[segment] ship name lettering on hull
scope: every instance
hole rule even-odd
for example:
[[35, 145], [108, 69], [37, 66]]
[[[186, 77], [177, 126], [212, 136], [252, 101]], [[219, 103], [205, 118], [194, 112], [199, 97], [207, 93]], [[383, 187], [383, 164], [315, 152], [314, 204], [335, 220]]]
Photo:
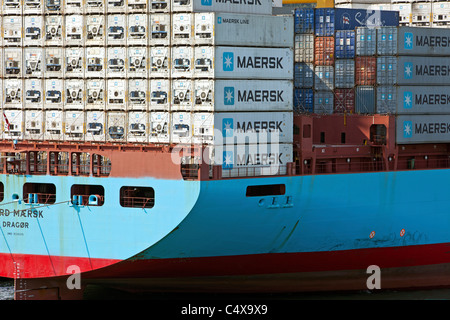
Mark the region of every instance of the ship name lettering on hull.
[[43, 211], [41, 210], [39, 211], [35, 209], [14, 210], [4, 209], [0, 209], [0, 216], [5, 216], [7, 217], [11, 215], [15, 217], [32, 218], [43, 218]]

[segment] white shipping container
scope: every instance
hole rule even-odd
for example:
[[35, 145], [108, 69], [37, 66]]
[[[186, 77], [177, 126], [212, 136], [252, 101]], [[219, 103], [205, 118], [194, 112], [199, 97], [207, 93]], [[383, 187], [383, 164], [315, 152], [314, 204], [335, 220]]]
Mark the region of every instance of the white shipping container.
[[293, 20], [292, 16], [278, 16], [228, 13], [206, 12], [194, 14], [194, 44], [199, 45], [234, 46], [282, 47], [293, 47]]
[[108, 0], [107, 3], [107, 7], [106, 9], [108, 13], [126, 13], [126, 1], [124, 0]]
[[127, 121], [126, 112], [119, 112], [109, 111], [106, 113], [107, 117], [107, 128], [106, 133], [107, 141], [122, 142], [126, 141], [126, 133]]
[[450, 3], [446, 1], [439, 1], [432, 3], [433, 22], [433, 26], [446, 26], [450, 21]]
[[42, 109], [43, 107], [44, 88], [43, 83], [41, 79], [27, 79], [24, 81], [25, 107], [27, 109]]
[[84, 141], [85, 135], [84, 136], [85, 118], [85, 111], [64, 111], [64, 141]]
[[4, 76], [8, 78], [11, 77], [15, 77], [13, 78], [19, 77], [19, 79], [22, 75], [22, 67], [23, 69], [22, 60], [22, 49], [20, 48], [5, 48], [4, 51]]
[[44, 112], [41, 110], [25, 110], [25, 116], [24, 139], [29, 140], [44, 140]]
[[171, 112], [171, 129], [170, 134], [171, 138], [170, 142], [173, 143], [187, 144], [191, 144], [192, 140], [192, 131], [191, 112]]
[[[213, 47], [212, 52], [207, 54], [212, 55], [208, 57], [213, 63], [211, 68], [205, 68], [209, 64], [205, 62], [205, 55], [194, 57], [195, 76], [200, 77], [231, 79], [293, 79], [293, 50], [290, 48], [271, 48], [249, 47]], [[172, 59], [174, 62], [173, 71], [176, 67], [176, 58], [173, 54]], [[182, 66], [181, 61], [177, 66]]]
[[169, 130], [171, 122], [170, 119], [170, 112], [150, 112], [150, 123], [149, 142], [158, 144], [159, 143], [169, 143], [170, 139], [170, 134]]
[[3, 79], [4, 95], [3, 93], [4, 101], [4, 108], [17, 109], [22, 109], [22, 103], [23, 85], [22, 80], [16, 79]]
[[150, 68], [149, 76], [152, 78], [169, 78], [169, 70], [170, 52], [169, 47], [158, 46], [150, 48]]
[[23, 8], [23, 13], [26, 14], [42, 14], [43, 12], [43, 3], [41, 3], [41, 0], [26, 0], [28, 1], [24, 1]]
[[189, 13], [173, 13], [172, 16], [172, 32], [171, 30], [172, 38], [172, 45], [190, 45], [192, 42], [193, 14]]
[[171, 18], [171, 14], [167, 13], [159, 13], [157, 14], [151, 14], [149, 20], [150, 27], [149, 44], [151, 46], [166, 45], [170, 44]]
[[127, 84], [128, 82], [128, 110], [147, 110], [147, 101], [148, 81], [145, 79], [128, 79]]
[[84, 80], [76, 79], [67, 79], [64, 81], [65, 91], [65, 102], [64, 106], [65, 110], [84, 110], [84, 102], [85, 84]]
[[44, 20], [46, 36], [45, 41], [45, 45], [48, 46], [62, 46], [63, 42], [62, 31], [63, 33], [63, 17], [60, 15], [51, 15], [49, 16], [45, 16]]
[[194, 68], [193, 67], [193, 58], [194, 54], [192, 46], [181, 46], [177, 47], [171, 47], [171, 59], [172, 63], [171, 70], [171, 76], [175, 78], [180, 77], [184, 77], [188, 78], [192, 77]]
[[171, 11], [170, 9], [171, 1], [169, 0], [149, 0], [149, 9], [150, 13], [167, 13]]
[[126, 80], [120, 79], [108, 79], [107, 82], [107, 102], [106, 109], [107, 111], [112, 110], [121, 110], [126, 111], [125, 104], [127, 91], [126, 93]]
[[3, 14], [16, 14], [20, 15], [22, 12], [22, 4], [20, 0], [4, 0], [2, 10]]
[[413, 2], [412, 5], [412, 23], [413, 25], [422, 26], [430, 26], [431, 22], [432, 12], [431, 14], [432, 7], [432, 3], [423, 1], [421, 2]]
[[65, 78], [80, 78], [84, 77], [84, 64], [85, 66], [84, 59], [84, 48], [78, 47], [65, 47]]
[[128, 7], [128, 12], [141, 12], [146, 13], [147, 11], [147, 3], [150, 1], [134, 0], [129, 0], [127, 1]]
[[152, 110], [165, 111], [169, 111], [169, 99], [171, 92], [171, 82], [166, 79], [151, 79], [150, 82], [150, 100], [149, 109]]
[[85, 38], [83, 33], [84, 23], [85, 23], [83, 15], [65, 15], [65, 45], [83, 45], [84, 39]]
[[107, 16], [107, 45], [126, 45], [126, 15], [114, 14]]
[[94, 79], [96, 80], [91, 79], [86, 81], [86, 109], [91, 110], [104, 110], [105, 106], [105, 80], [101, 79]]
[[85, 70], [85, 77], [100, 78], [105, 78], [105, 49], [101, 47], [86, 47], [86, 61], [87, 67]]
[[392, 3], [391, 8], [392, 11], [398, 11], [399, 13], [399, 25], [402, 26], [408, 26], [411, 24], [412, 20], [412, 3], [410, 2], [403, 2], [401, 3]]
[[45, 87], [45, 92], [44, 109], [61, 109], [63, 106], [63, 96], [64, 88], [62, 79], [46, 79], [44, 83]]
[[62, 0], [47, 0], [45, 1], [44, 14], [60, 14], [61, 12], [61, 10]]
[[137, 77], [146, 78], [148, 75], [147, 63], [148, 59], [147, 58], [147, 47], [128, 47], [128, 68], [127, 73], [128, 77]]
[[105, 111], [86, 111], [86, 126], [85, 141], [93, 141], [100, 142], [105, 141], [106, 115]]
[[293, 161], [293, 148], [292, 144], [258, 144], [254, 145], [237, 145], [215, 146], [211, 157], [215, 165], [222, 165], [222, 176], [225, 177], [252, 176], [269, 175], [281, 175], [286, 174], [286, 165]]
[[260, 14], [271, 15], [272, 13], [272, 1], [266, 0], [235, 1], [231, 2], [232, 1], [202, 0], [171, 0], [171, 8], [172, 12], [217, 12], [240, 13]]
[[86, 8], [86, 12], [91, 13], [105, 13], [106, 7], [104, 1], [100, 0], [86, 0], [85, 4]]
[[101, 15], [85, 15], [86, 23], [86, 32], [85, 45], [98, 45], [102, 46], [105, 45], [105, 16]]
[[210, 112], [197, 112], [192, 114], [193, 115], [192, 132], [193, 132], [192, 143], [197, 144], [207, 144], [211, 145], [214, 141], [214, 121], [215, 117], [214, 113]]
[[65, 2], [64, 13], [69, 14], [67, 13], [74, 14], [72, 13], [79, 14], [83, 14], [84, 12], [84, 5], [83, 0], [66, 0]]
[[131, 142], [148, 143], [148, 112], [128, 112], [128, 123], [127, 138], [127, 142]]
[[57, 110], [52, 110], [50, 111], [45, 111], [45, 127], [44, 138], [45, 140], [62, 141], [64, 140], [63, 130], [64, 116], [63, 111]]
[[127, 51], [125, 47], [111, 47], [107, 49], [107, 77], [118, 77], [122, 78], [126, 77], [125, 62], [127, 54]]
[[194, 111], [214, 111], [218, 112], [239, 111], [292, 111], [293, 99], [293, 85], [292, 81], [284, 80], [277, 81], [263, 80], [194, 80], [194, 87], [195, 92], [194, 101]]
[[2, 23], [3, 21], [3, 46], [22, 46], [22, 16], [3, 16]]
[[51, 78], [55, 77], [58, 78], [62, 78], [64, 74], [63, 71], [63, 61], [64, 63], [63, 54], [63, 49], [54, 47], [44, 48], [45, 57], [45, 61], [44, 76], [47, 78]]
[[[3, 138], [6, 139], [22, 140], [24, 135], [23, 124], [24, 126], [24, 111], [15, 109], [17, 110], [3, 110], [4, 115], [3, 120]], [[9, 128], [7, 121], [6, 123], [5, 117], [9, 123]]]
[[147, 14], [130, 14], [128, 17], [128, 32], [127, 45], [147, 45], [148, 35], [147, 37], [148, 32], [147, 28], [148, 24], [147, 19]]
[[192, 109], [193, 84], [191, 79], [175, 79], [171, 81], [172, 86], [171, 90], [172, 94], [171, 105], [171, 110], [174, 111], [174, 110], [181, 111], [186, 111], [190, 112]]
[[23, 45], [28, 46], [28, 45], [33, 46], [43, 46], [44, 42], [44, 21], [42, 16], [33, 15], [33, 16], [23, 16], [24, 24], [24, 34]]

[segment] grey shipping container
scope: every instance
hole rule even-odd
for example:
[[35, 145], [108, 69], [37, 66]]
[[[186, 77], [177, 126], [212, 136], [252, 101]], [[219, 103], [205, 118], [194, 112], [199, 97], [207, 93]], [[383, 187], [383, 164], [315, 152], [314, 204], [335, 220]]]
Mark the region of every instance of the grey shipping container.
[[450, 85], [450, 59], [447, 57], [437, 57], [415, 56], [399, 56], [397, 63], [397, 84], [402, 85]]
[[430, 28], [408, 27], [404, 27], [399, 27], [398, 31], [397, 52], [398, 55], [412, 55], [435, 56], [450, 56], [450, 29], [446, 28]]
[[377, 58], [377, 85], [392, 85], [397, 83], [397, 58], [390, 56], [383, 56]]
[[315, 66], [314, 88], [317, 90], [333, 90], [334, 88], [334, 67], [332, 66]]
[[374, 28], [361, 27], [356, 29], [356, 56], [372, 56], [376, 54], [376, 29]]
[[385, 86], [377, 86], [377, 92], [376, 97], [377, 101], [376, 108], [376, 112], [380, 114], [392, 114], [396, 112], [397, 106], [397, 87], [389, 85]]
[[401, 144], [428, 143], [446, 143], [450, 142], [450, 115], [401, 115], [396, 117], [396, 143]]
[[354, 75], [355, 69], [355, 64], [353, 59], [343, 59], [335, 61], [335, 77], [334, 88], [354, 88], [355, 79]]
[[314, 82], [314, 68], [313, 64], [305, 63], [295, 63], [294, 78], [294, 86], [297, 88], [313, 88]]
[[375, 99], [376, 91], [374, 86], [357, 86], [355, 90], [355, 112], [362, 114], [374, 114], [376, 110], [376, 103]]
[[332, 91], [318, 91], [314, 93], [314, 113], [321, 114], [331, 114], [333, 113], [334, 105], [334, 95]]
[[397, 55], [398, 31], [398, 27], [380, 27], [377, 31], [377, 55]]
[[396, 100], [397, 114], [450, 114], [450, 86], [399, 86], [395, 87], [396, 93]]

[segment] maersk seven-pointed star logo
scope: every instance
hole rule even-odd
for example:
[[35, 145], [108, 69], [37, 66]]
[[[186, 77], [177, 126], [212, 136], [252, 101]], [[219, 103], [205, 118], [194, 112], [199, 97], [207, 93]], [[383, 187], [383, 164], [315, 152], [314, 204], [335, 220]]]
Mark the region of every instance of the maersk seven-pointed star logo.
[[407, 50], [412, 50], [413, 48], [413, 33], [409, 32], [405, 32], [404, 37], [404, 49]]
[[412, 79], [413, 75], [413, 63], [409, 62], [405, 62], [404, 65], [404, 78], [407, 79]]
[[223, 55], [223, 70], [226, 71], [233, 71], [234, 69], [234, 54], [231, 52], [224, 52]]
[[410, 121], [404, 121], [403, 124], [403, 136], [404, 138], [408, 138], [412, 137], [412, 122]]
[[234, 101], [235, 93], [234, 87], [224, 87], [224, 105], [234, 105]]
[[233, 137], [233, 119], [231, 118], [224, 118], [222, 121], [222, 129], [223, 137]]
[[406, 91], [404, 92], [403, 101], [403, 105], [404, 109], [411, 109], [412, 107], [412, 96], [413, 98], [412, 92]]
[[223, 151], [223, 161], [222, 168], [225, 169], [232, 169], [233, 167], [233, 151]]

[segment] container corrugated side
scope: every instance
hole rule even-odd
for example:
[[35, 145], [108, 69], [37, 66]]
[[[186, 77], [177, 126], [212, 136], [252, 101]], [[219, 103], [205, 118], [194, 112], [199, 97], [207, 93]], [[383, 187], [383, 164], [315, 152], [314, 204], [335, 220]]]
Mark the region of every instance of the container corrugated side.
[[314, 91], [311, 89], [294, 89], [294, 111], [298, 113], [312, 113], [314, 110]]
[[315, 70], [314, 86], [315, 90], [333, 90], [334, 88], [334, 67], [332, 66], [315, 66]]
[[428, 28], [406, 27], [398, 27], [398, 36], [397, 49], [398, 55], [411, 55], [434, 56], [450, 56], [450, 29], [444, 28]]
[[433, 143], [446, 143], [450, 142], [450, 115], [400, 115], [396, 117], [396, 143], [399, 144]]
[[316, 91], [314, 94], [314, 113], [321, 114], [333, 114], [334, 106], [334, 95], [332, 91]]
[[315, 62], [314, 60], [315, 65], [333, 65], [334, 63], [335, 37], [316, 37], [314, 41]]
[[314, 35], [310, 34], [296, 34], [294, 44], [295, 62], [303, 62], [310, 63], [314, 62]]
[[377, 86], [377, 96], [376, 94], [377, 101], [376, 112], [380, 114], [392, 114], [396, 112], [397, 96], [397, 87], [389, 85]]
[[397, 114], [450, 114], [450, 86], [399, 86], [395, 87], [396, 93], [396, 110]]
[[376, 29], [372, 28], [367, 28], [361, 27], [356, 29], [356, 56], [374, 56], [376, 53]]
[[397, 55], [398, 31], [399, 28], [395, 27], [380, 27], [377, 31], [377, 55]]
[[376, 85], [376, 78], [377, 74], [376, 63], [377, 62], [376, 57], [364, 57], [360, 56], [355, 59], [355, 85]]
[[344, 89], [335, 89], [334, 92], [334, 113], [354, 113], [355, 109], [355, 93], [353, 88], [348, 88]]
[[295, 33], [314, 33], [314, 9], [310, 8], [296, 8], [294, 12], [294, 29]]
[[355, 112], [362, 114], [374, 114], [376, 110], [376, 101], [375, 97], [376, 95], [376, 91], [374, 86], [357, 86], [355, 89]]
[[377, 58], [377, 62], [376, 66], [377, 68], [377, 85], [393, 85], [397, 83], [397, 61], [396, 57], [388, 56], [382, 56]]
[[339, 59], [341, 60], [336, 60], [335, 65], [335, 88], [353, 88], [355, 83], [355, 64], [353, 59]]
[[351, 30], [347, 31], [336, 31], [335, 40], [335, 55], [336, 59], [351, 59], [355, 57], [355, 31]]
[[294, 68], [294, 86], [297, 88], [313, 88], [314, 84], [314, 68], [313, 64], [305, 63], [295, 63]]
[[244, 14], [207, 12], [205, 13], [194, 13], [194, 44], [201, 45], [232, 46], [282, 47], [294, 47], [293, 28], [293, 17], [286, 15], [279, 16]]
[[399, 56], [397, 63], [397, 84], [402, 85], [445, 85], [450, 84], [450, 63], [448, 57], [438, 57], [416, 56]]

